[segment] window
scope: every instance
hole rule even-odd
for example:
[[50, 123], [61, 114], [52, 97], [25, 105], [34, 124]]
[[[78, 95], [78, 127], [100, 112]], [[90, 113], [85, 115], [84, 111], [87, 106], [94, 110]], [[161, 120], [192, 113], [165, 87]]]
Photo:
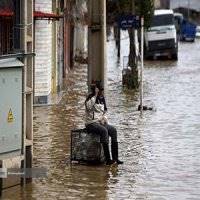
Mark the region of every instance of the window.
[[174, 25], [174, 18], [173, 14], [167, 14], [163, 15], [158, 15], [154, 16], [152, 20], [151, 27], [160, 26], [170, 25]]
[[13, 5], [14, 5], [12, 0], [1, 0], [0, 3], [0, 55], [7, 54], [11, 53], [13, 50], [13, 28], [14, 16]]
[[21, 0], [0, 0], [0, 55], [12, 53], [15, 51], [20, 49], [20, 25], [19, 27], [20, 21], [20, 4]]

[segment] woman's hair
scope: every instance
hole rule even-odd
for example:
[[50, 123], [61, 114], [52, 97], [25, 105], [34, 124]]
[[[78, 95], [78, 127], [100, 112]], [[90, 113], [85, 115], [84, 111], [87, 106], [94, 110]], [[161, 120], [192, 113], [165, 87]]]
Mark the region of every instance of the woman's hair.
[[95, 94], [90, 93], [87, 97], [85, 102], [86, 102], [91, 99], [94, 95]]
[[96, 85], [92, 84], [90, 88], [91, 89], [91, 93], [86, 97], [85, 104], [86, 106], [86, 102], [92, 98], [94, 95], [95, 97], [95, 91]]
[[90, 90], [91, 88], [91, 93], [90, 94], [94, 96], [95, 94], [96, 85], [91, 85]]
[[101, 84], [101, 81], [93, 81], [91, 85], [90, 86], [91, 93], [87, 96], [85, 103], [94, 96], [95, 96], [95, 91], [96, 87], [101, 91], [103, 91], [104, 90]]

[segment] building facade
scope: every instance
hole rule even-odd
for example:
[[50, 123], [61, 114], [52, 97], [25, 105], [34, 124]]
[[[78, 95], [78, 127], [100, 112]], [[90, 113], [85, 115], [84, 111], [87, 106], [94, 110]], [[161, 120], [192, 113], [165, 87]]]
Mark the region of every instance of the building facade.
[[54, 103], [54, 97], [59, 95], [62, 89], [63, 81], [70, 68], [71, 62], [71, 43], [70, 39], [71, 33], [71, 28], [69, 15], [70, 9], [70, 1], [48, 0], [35, 0], [35, 9], [34, 13], [35, 25], [35, 38], [34, 36], [35, 44], [35, 51], [36, 55], [35, 60], [35, 81], [34, 100], [35, 104], [45, 104]]
[[[52, 1], [50, 0], [43, 0], [45, 1], [36, 0], [35, 3], [35, 10], [34, 14], [35, 20], [35, 25], [34, 27], [35, 31], [35, 35], [34, 39], [35, 43], [35, 51], [36, 55], [35, 60], [35, 71], [34, 75], [35, 79], [35, 88], [34, 92], [35, 100], [36, 103], [47, 103], [47, 99], [51, 92], [51, 88], [52, 66], [52, 38], [53, 34], [52, 27], [52, 21], [48, 21], [48, 17], [46, 20], [45, 15], [53, 13], [52, 12]], [[41, 14], [41, 18], [37, 18], [37, 17], [35, 13], [39, 13]]]
[[[33, 0], [1, 0], [0, 3], [0, 70], [0, 91], [6, 95], [12, 95], [12, 91], [6, 91], [7, 86], [11, 87], [16, 90], [15, 85], [21, 85], [21, 90], [17, 92], [17, 96], [22, 100], [17, 102], [14, 101], [15, 97], [7, 99], [3, 103], [3, 97], [0, 102], [0, 107], [9, 109], [4, 112], [1, 109], [0, 116], [1, 121], [0, 136], [0, 145], [5, 146], [8, 151], [1, 148], [0, 157], [0, 168], [4, 168], [8, 169], [13, 168], [32, 168], [33, 140], [33, 59]], [[21, 176], [14, 178], [9, 176], [5, 179], [0, 178], [0, 190], [13, 186], [21, 183]], [[10, 70], [21, 67], [21, 76], [17, 77], [17, 72], [13, 74]], [[12, 77], [6, 78], [5, 69], [8, 73], [13, 75]], [[16, 146], [16, 141], [20, 142], [18, 146]], [[18, 109], [19, 113], [17, 111], [18, 106], [23, 109]], [[21, 137], [20, 141], [17, 139]], [[19, 84], [20, 81], [23, 84]], [[14, 127], [10, 129], [9, 127]]]

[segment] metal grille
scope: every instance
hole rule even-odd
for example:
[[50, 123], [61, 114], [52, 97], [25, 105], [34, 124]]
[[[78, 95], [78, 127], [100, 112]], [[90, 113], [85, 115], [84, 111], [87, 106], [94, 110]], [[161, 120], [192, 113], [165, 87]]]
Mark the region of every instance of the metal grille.
[[104, 155], [102, 146], [100, 142], [100, 136], [94, 133], [87, 133], [86, 129], [80, 129], [78, 130], [72, 130], [71, 133], [71, 161], [76, 161], [91, 162], [100, 163], [104, 161]]
[[149, 43], [149, 49], [150, 51], [159, 50], [170, 49], [175, 47], [175, 43], [174, 39], [167, 39], [169, 40], [165, 40], [151, 41]]

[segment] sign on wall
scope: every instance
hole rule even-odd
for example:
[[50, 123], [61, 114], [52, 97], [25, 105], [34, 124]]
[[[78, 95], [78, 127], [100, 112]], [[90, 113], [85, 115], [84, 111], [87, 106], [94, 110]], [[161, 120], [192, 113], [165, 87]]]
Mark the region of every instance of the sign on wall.
[[135, 28], [136, 29], [140, 28], [140, 17], [135, 15], [123, 15], [119, 17], [118, 20], [118, 24], [119, 28], [123, 29], [124, 30], [131, 28]]

